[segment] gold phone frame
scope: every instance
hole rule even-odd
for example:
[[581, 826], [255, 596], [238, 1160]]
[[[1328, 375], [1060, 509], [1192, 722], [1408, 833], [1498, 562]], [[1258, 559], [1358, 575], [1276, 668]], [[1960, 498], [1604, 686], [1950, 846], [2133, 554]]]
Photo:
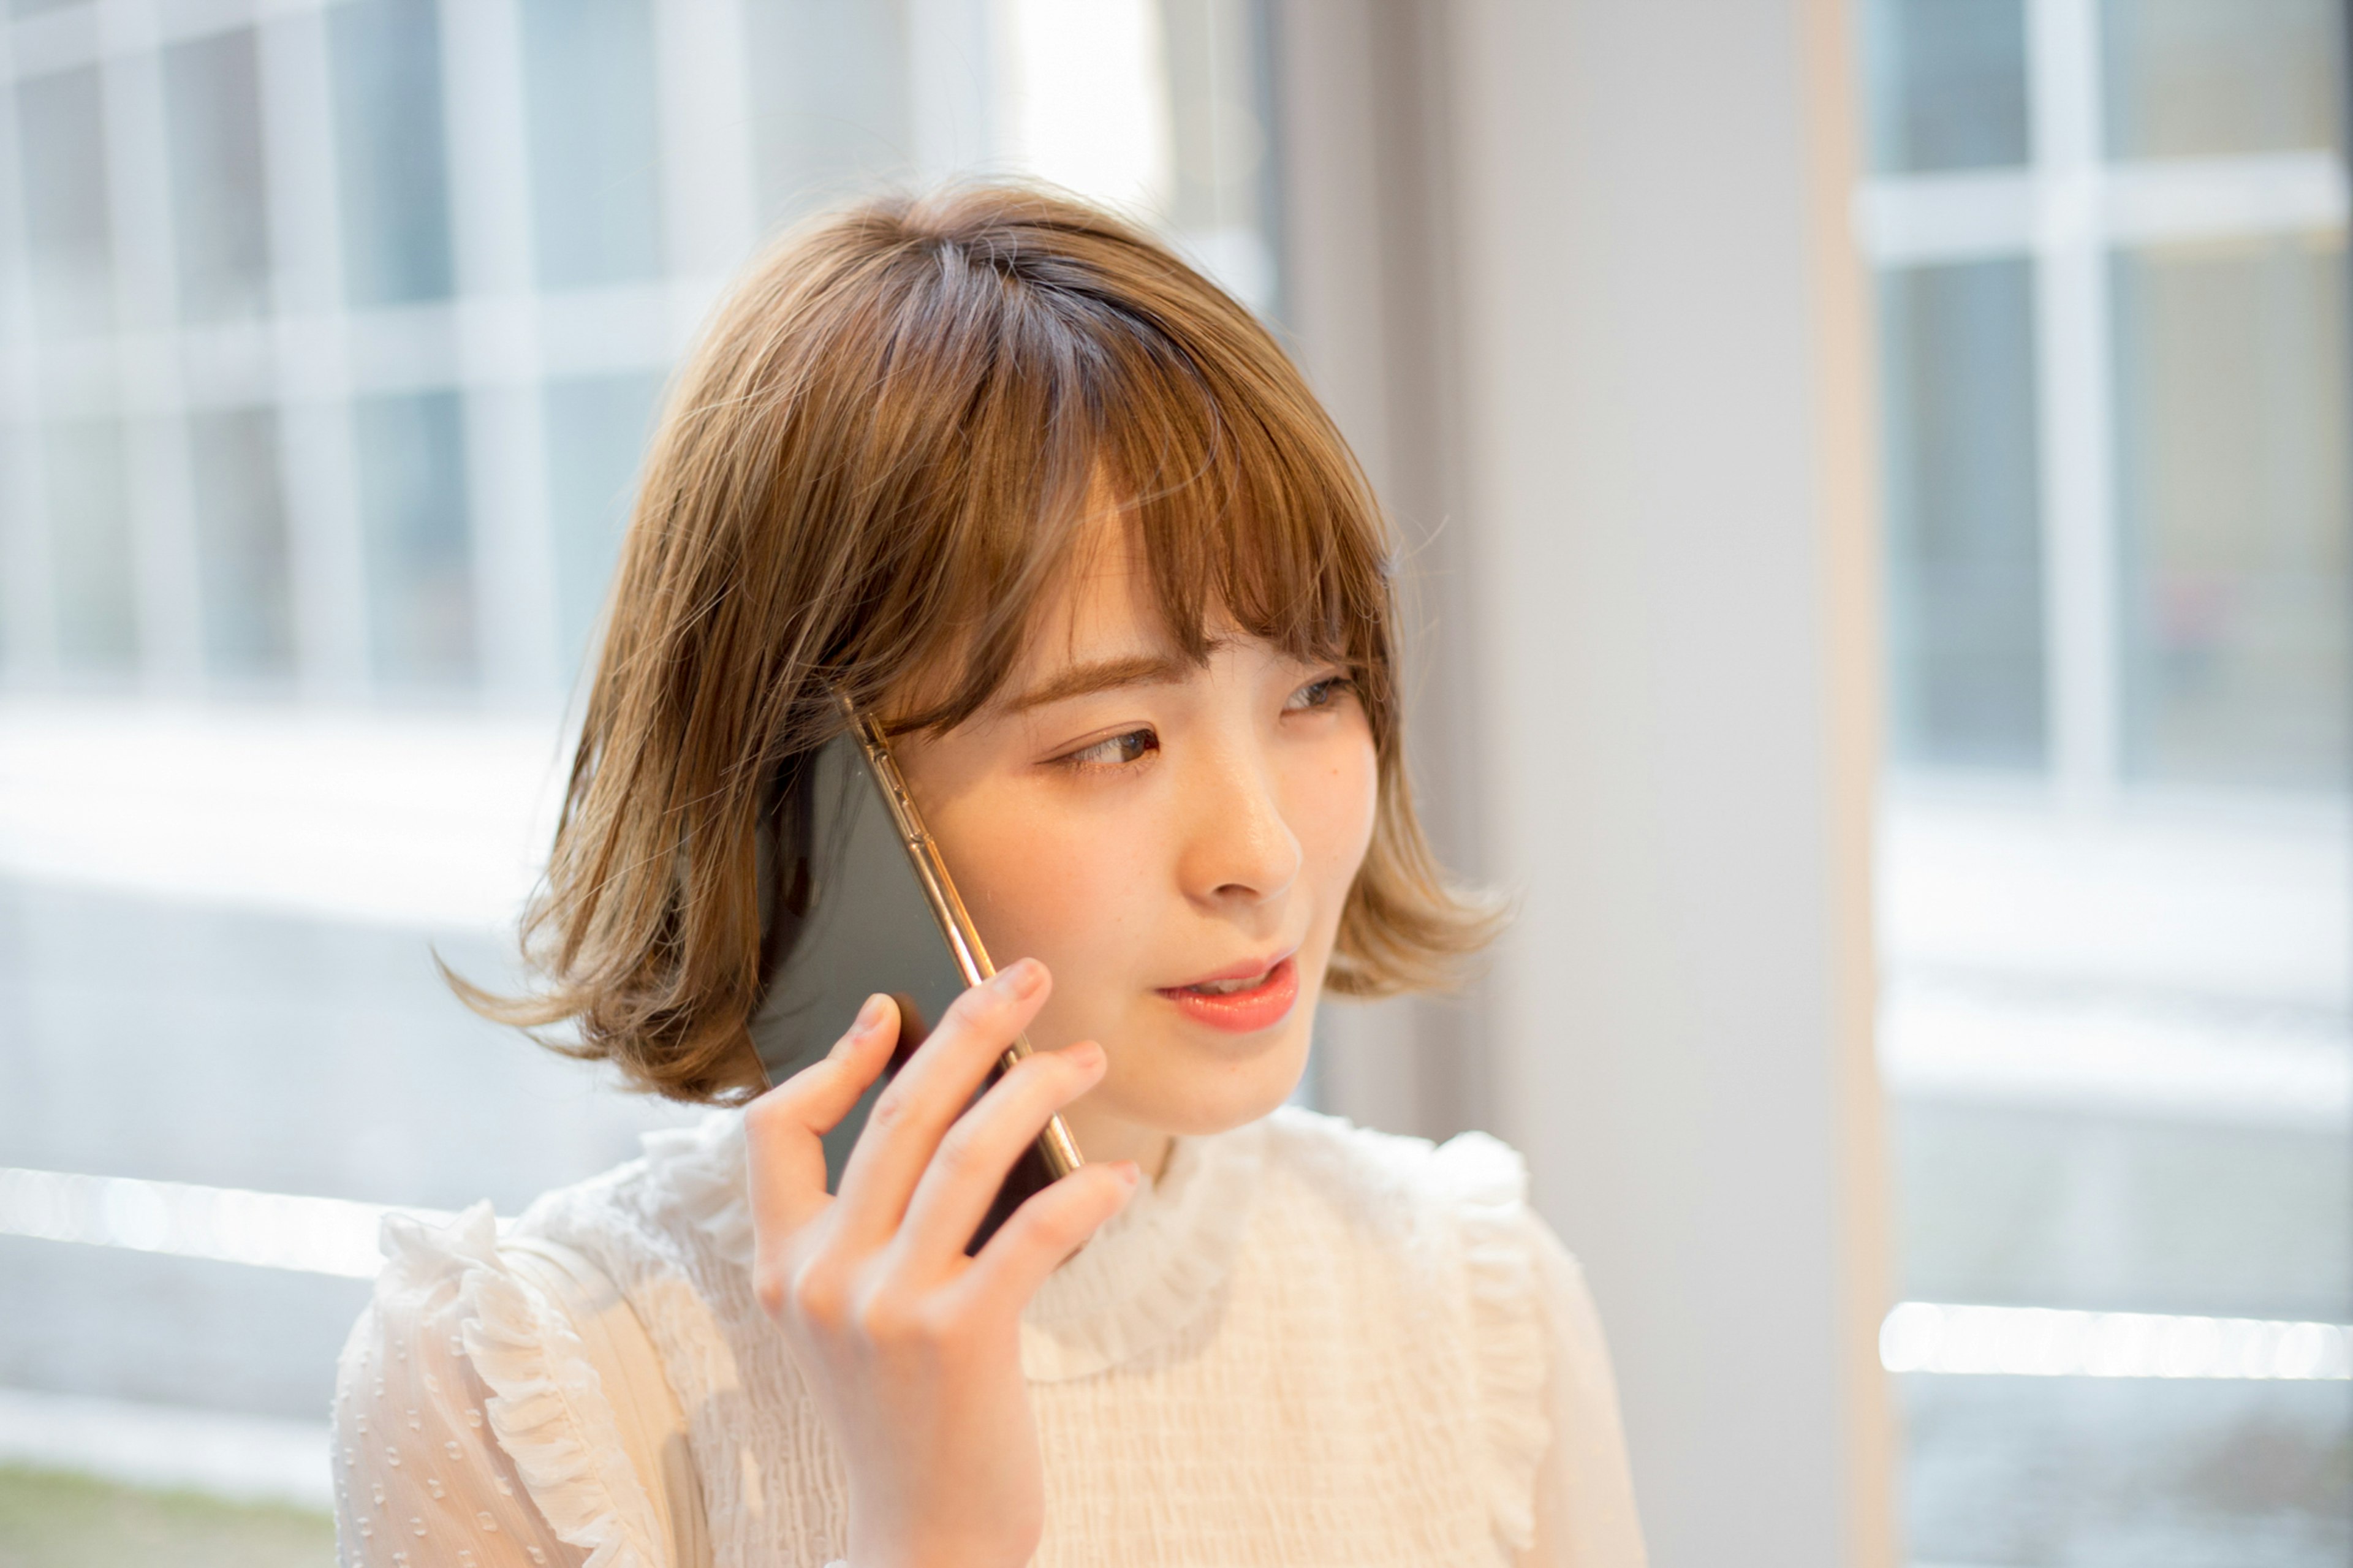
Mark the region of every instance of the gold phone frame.
[[[984, 984], [997, 973], [913, 799], [881, 725], [846, 693], [835, 692], [837, 701], [864, 756], [927, 903], [967, 987]], [[1054, 1178], [1064, 1177], [1086, 1163], [1061, 1116], [1051, 1115], [1035, 1144]], [[1000, 1069], [1008, 1071], [1034, 1050], [1024, 1035], [1018, 1035], [999, 1058]]]

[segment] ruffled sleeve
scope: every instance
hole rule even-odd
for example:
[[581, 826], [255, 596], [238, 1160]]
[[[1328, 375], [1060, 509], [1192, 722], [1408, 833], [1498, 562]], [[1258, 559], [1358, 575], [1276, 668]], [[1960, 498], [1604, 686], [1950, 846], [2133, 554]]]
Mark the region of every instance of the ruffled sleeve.
[[1514, 1151], [1487, 1134], [1471, 1131], [1437, 1148], [1430, 1168], [1458, 1223], [1473, 1323], [1473, 1363], [1484, 1432], [1486, 1499], [1499, 1537], [1516, 1549], [1529, 1546], [1535, 1531], [1533, 1499], [1537, 1471], [1552, 1435], [1543, 1394], [1548, 1369], [1541, 1300], [1528, 1233], [1534, 1218], [1527, 1206], [1525, 1164]]
[[443, 1227], [391, 1215], [382, 1237], [388, 1261], [340, 1360], [335, 1409], [338, 1536], [343, 1568], [662, 1568], [670, 1558], [660, 1521], [624, 1447], [597, 1372], [565, 1318], [501, 1258], [489, 1205], [480, 1204]]
[[1527, 1211], [1525, 1230], [1540, 1308], [1546, 1369], [1543, 1405], [1549, 1420], [1550, 1440], [1535, 1474], [1533, 1541], [1518, 1558], [1520, 1568], [1644, 1568], [1646, 1554], [1636, 1509], [1615, 1383], [1599, 1318], [1580, 1267], [1540, 1218]]
[[1528, 1204], [1525, 1163], [1513, 1149], [1484, 1133], [1470, 1132], [1436, 1149], [1430, 1173], [1457, 1216], [1474, 1328], [1474, 1366], [1485, 1433], [1487, 1499], [1498, 1537], [1516, 1551], [1519, 1568], [1643, 1568], [1645, 1552], [1634, 1508], [1614, 1379], [1596, 1310], [1578, 1265]]

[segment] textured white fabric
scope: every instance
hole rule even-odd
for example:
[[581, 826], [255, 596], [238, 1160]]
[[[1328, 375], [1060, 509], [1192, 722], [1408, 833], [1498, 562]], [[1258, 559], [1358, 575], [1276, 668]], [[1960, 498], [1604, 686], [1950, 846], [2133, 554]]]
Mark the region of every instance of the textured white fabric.
[[[1643, 1561], [1606, 1352], [1577, 1268], [1527, 1206], [1519, 1157], [1477, 1133], [1437, 1148], [1291, 1109], [1231, 1133], [1178, 1141], [1166, 1173], [1050, 1279], [1024, 1319], [1022, 1352], [1043, 1452], [1049, 1519], [1038, 1564], [1505, 1563], [1635, 1568]], [[673, 1563], [645, 1483], [633, 1486], [609, 1397], [630, 1373], [598, 1358], [491, 1247], [486, 1210], [437, 1234], [408, 1226], [344, 1357], [338, 1404], [341, 1516], [345, 1564], [454, 1563], [479, 1568]], [[685, 1421], [714, 1563], [824, 1565], [846, 1551], [846, 1474], [782, 1340], [752, 1299], [741, 1117], [719, 1112], [694, 1130], [649, 1137], [646, 1158], [538, 1202], [514, 1229], [575, 1250], [610, 1278], [644, 1327]], [[418, 1452], [458, 1456], [428, 1468], [378, 1441], [389, 1411], [406, 1422]]]
[[[515, 1458], [494, 1431], [491, 1411], [502, 1396], [474, 1361], [472, 1347], [488, 1344], [481, 1289], [467, 1289], [470, 1280], [520, 1289], [499, 1264], [490, 1208], [481, 1204], [438, 1230], [392, 1215], [382, 1231], [386, 1261], [370, 1307], [356, 1323], [341, 1358], [334, 1410], [336, 1491], [340, 1559], [349, 1568], [538, 1568], [586, 1563], [592, 1550], [569, 1548], [550, 1528], [545, 1510], [561, 1497], [528, 1498]], [[581, 1398], [586, 1427], [596, 1426], [591, 1400]], [[595, 1372], [576, 1365], [572, 1381], [576, 1387]]]
[[655, 1536], [669, 1546], [668, 1563], [698, 1568], [711, 1561], [699, 1480], [691, 1454], [689, 1431], [656, 1352], [636, 1313], [599, 1268], [574, 1250], [537, 1236], [502, 1240], [498, 1259], [528, 1288], [537, 1290], [578, 1335], [581, 1352], [594, 1369], [629, 1465], [642, 1483], [655, 1517]]

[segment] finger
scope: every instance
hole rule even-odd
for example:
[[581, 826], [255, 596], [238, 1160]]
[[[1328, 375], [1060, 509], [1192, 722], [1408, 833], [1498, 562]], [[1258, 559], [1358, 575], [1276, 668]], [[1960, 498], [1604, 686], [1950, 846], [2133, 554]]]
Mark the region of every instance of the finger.
[[1036, 1294], [1046, 1279], [1132, 1198], [1140, 1180], [1134, 1161], [1086, 1164], [1028, 1198], [990, 1239], [951, 1289], [1018, 1314]]
[[926, 1254], [960, 1254], [984, 1218], [1017, 1160], [1036, 1139], [1051, 1115], [1092, 1089], [1104, 1075], [1104, 1055], [1099, 1044], [1083, 1042], [1062, 1050], [1035, 1054], [1017, 1064], [950, 1128], [919, 1181], [899, 1234], [904, 1247]]
[[891, 998], [878, 994], [868, 998], [851, 1026], [824, 1058], [751, 1102], [744, 1113], [749, 1185], [755, 1235], [782, 1237], [798, 1229], [828, 1204], [822, 1136], [839, 1124], [881, 1072], [898, 1037], [899, 1012]]
[[951, 1123], [965, 1110], [985, 1077], [1045, 1001], [1050, 985], [1043, 964], [1026, 959], [958, 996], [926, 1039], [878, 1097], [843, 1173], [838, 1193], [843, 1208], [838, 1221], [873, 1238], [886, 1238], [898, 1229], [916, 1184]]

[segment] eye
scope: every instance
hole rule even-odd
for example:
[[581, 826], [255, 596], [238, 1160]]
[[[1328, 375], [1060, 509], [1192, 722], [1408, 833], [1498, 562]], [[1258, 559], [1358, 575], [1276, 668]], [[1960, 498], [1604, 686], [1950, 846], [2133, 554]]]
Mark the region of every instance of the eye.
[[1156, 734], [1148, 727], [1109, 737], [1056, 759], [1060, 763], [1079, 769], [1114, 768], [1133, 764], [1159, 749]]
[[1344, 673], [1335, 672], [1320, 678], [1296, 690], [1285, 704], [1285, 712], [1315, 711], [1331, 708], [1344, 697], [1356, 689], [1356, 682]]

